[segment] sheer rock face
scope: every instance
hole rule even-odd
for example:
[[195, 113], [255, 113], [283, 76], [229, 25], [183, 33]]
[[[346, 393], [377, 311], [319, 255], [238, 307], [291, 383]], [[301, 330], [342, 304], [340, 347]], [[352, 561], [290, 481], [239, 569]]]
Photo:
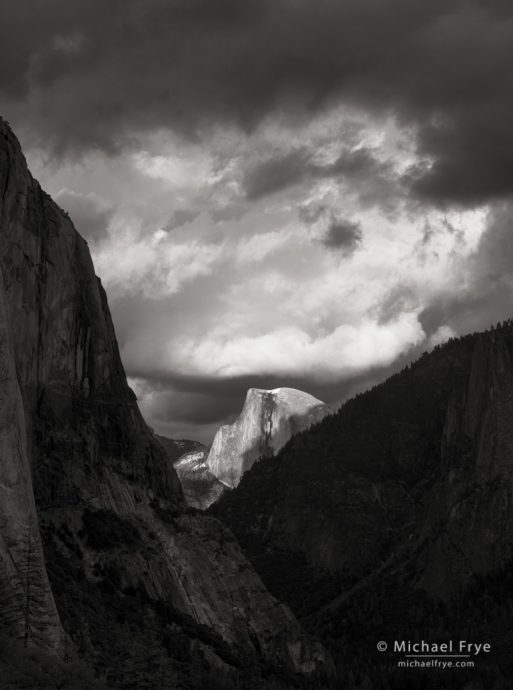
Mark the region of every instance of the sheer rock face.
[[441, 477], [424, 501], [427, 508], [420, 530], [421, 539], [435, 532], [436, 538], [430, 541], [425, 553], [425, 568], [419, 584], [445, 597], [454, 589], [470, 581], [473, 575], [482, 575], [500, 570], [512, 557], [513, 483], [513, 365], [510, 351], [504, 338], [499, 332], [478, 337], [474, 351], [467, 386], [454, 391], [448, 405], [442, 441]]
[[262, 390], [250, 388], [247, 394], [242, 412], [234, 424], [222, 426], [216, 434], [207, 459], [207, 464], [212, 474], [227, 486], [232, 488], [238, 485], [244, 473], [248, 471], [259, 458], [271, 456], [277, 453], [293, 435], [308, 428], [330, 413], [330, 408], [319, 400], [304, 392], [289, 388], [280, 388], [272, 390]]
[[204, 510], [218, 500], [226, 488], [210, 471], [206, 463], [206, 458], [208, 454], [208, 448], [199, 442], [187, 440], [176, 440], [161, 436], [157, 437], [166, 450], [169, 460], [173, 465], [179, 478], [187, 505], [195, 509]]
[[[91, 498], [97, 493], [97, 478], [106, 467], [134, 480], [143, 482], [157, 495], [181, 502], [181, 490], [175, 473], [140, 415], [133, 392], [127, 385], [104, 292], [95, 274], [87, 244], [74, 228], [70, 220], [31, 177], [17, 141], [5, 125], [0, 125], [0, 165], [1, 213], [0, 255], [18, 377], [29, 425], [29, 450], [32, 459], [37, 503], [42, 506], [73, 504], [79, 495]], [[113, 503], [129, 500], [127, 496], [112, 496]]]
[[225, 485], [216, 478], [210, 470], [206, 462], [206, 450], [196, 450], [185, 454], [178, 459], [174, 464], [175, 469], [179, 477], [187, 504], [193, 507], [201, 510], [205, 510], [219, 499], [226, 489]]
[[64, 637], [46, 571], [33, 492], [31, 473], [26, 448], [26, 434], [23, 404], [17, 380], [8, 318], [1, 281], [0, 271], [0, 626], [19, 639], [58, 651]]
[[[127, 592], [139, 591], [149, 602], [136, 621], [147, 626], [136, 639], [131, 631], [133, 643], [151, 645], [150, 657], [161, 643], [152, 606], [171, 605], [193, 623], [176, 622], [183, 639], [180, 653], [200, 648], [213, 665], [223, 662], [218, 649], [227, 645], [235, 655], [263, 664], [275, 663], [305, 672], [322, 663], [322, 652], [308, 642], [289, 610], [269, 595], [227, 531], [214, 520], [186, 514], [180, 482], [165, 450], [143, 420], [123, 370], [104, 291], [94, 271], [87, 244], [76, 231], [67, 215], [44, 193], [28, 171], [18, 143], [6, 123], [0, 120], [0, 257], [6, 313], [2, 315], [2, 364], [6, 372], [0, 405], [2, 446], [0, 526], [0, 566], [3, 570], [0, 606], [9, 618], [6, 623], [18, 636], [25, 625], [18, 606], [11, 615], [5, 606], [8, 596], [16, 597], [23, 574], [19, 556], [14, 553], [13, 541], [21, 536], [30, 524], [38, 525], [34, 510], [34, 494], [42, 524], [48, 571], [63, 624], [79, 646], [108, 671], [114, 663], [113, 645], [127, 626], [109, 606], [111, 601], [121, 600], [120, 611], [126, 610]], [[60, 624], [42, 565], [37, 580], [41, 596], [34, 626], [45, 630], [46, 646], [54, 647]], [[106, 546], [94, 535], [85, 536], [87, 515], [100, 515], [99, 528]], [[174, 659], [166, 653], [162, 665], [172, 674], [164, 682], [176, 682]], [[138, 666], [138, 659], [122, 662], [128, 677]], [[38, 527], [34, 527], [34, 552], [42, 555]], [[127, 547], [116, 535], [132, 539], [137, 534], [137, 547]], [[76, 590], [72, 603], [66, 593], [72, 583]], [[109, 596], [105, 598], [102, 587], [109, 586]], [[212, 636], [221, 641], [217, 646], [211, 644]], [[200, 641], [190, 629], [200, 630]]]

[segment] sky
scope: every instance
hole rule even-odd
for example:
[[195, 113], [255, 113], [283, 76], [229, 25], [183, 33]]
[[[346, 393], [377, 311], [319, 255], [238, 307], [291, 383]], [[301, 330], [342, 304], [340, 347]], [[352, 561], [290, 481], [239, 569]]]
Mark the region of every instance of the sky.
[[304, 389], [335, 407], [349, 396], [381, 380], [423, 352], [453, 336], [485, 328], [513, 315], [513, 6], [505, 0], [100, 0], [26, 0], [22, 3], [0, 0], [0, 111], [20, 139], [33, 174], [69, 215], [89, 244], [97, 272], [106, 288], [125, 368], [148, 423], [161, 434], [209, 442], [220, 424], [232, 421], [241, 408], [247, 388], [289, 386]]

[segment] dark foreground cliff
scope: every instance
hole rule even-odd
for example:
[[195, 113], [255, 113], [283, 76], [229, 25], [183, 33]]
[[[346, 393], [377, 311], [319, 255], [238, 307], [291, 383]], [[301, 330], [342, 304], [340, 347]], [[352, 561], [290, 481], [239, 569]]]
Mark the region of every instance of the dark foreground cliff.
[[[513, 322], [507, 322], [485, 333], [470, 335], [439, 347], [376, 388], [353, 399], [315, 427], [293, 438], [275, 459], [264, 459], [253, 467], [235, 490], [225, 495], [213, 511], [232, 527], [245, 551], [272, 592], [289, 603], [305, 625], [320, 635], [338, 662], [340, 680], [349, 688], [447, 688], [481, 690], [511, 688], [513, 681], [513, 557]], [[393, 656], [376, 651], [378, 640], [477, 640], [492, 643], [492, 653], [472, 670], [447, 672], [398, 671]]]
[[[17, 649], [11, 654], [42, 654], [62, 665], [84, 663], [111, 688], [203, 688], [316, 686], [315, 671], [325, 668], [323, 650], [305, 636], [289, 609], [270, 596], [229, 531], [213, 518], [200, 516], [186, 509], [177, 475], [163, 448], [143, 421], [123, 370], [104, 291], [94, 270], [86, 243], [75, 230], [69, 217], [44, 193], [28, 171], [18, 143], [6, 123], [0, 120], [0, 454], [0, 627]], [[26, 686], [14, 678], [12, 688]]]

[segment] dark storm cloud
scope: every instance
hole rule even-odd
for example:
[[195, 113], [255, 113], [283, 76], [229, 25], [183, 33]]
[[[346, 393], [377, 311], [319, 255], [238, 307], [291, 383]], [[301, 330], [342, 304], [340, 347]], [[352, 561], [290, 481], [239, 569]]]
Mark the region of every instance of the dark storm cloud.
[[181, 227], [186, 224], [191, 222], [197, 218], [200, 213], [198, 210], [190, 208], [181, 208], [176, 210], [175, 210], [169, 220], [168, 224], [163, 229], [168, 232]]
[[243, 184], [246, 196], [250, 200], [257, 199], [276, 192], [301, 182], [311, 174], [312, 167], [309, 156], [303, 149], [266, 160], [246, 173]]
[[510, 68], [513, 61], [513, 6], [504, 0], [358, 0], [313, 2], [309, 0], [117, 0], [108, 3], [92, 0], [70, 3], [63, 0], [13, 2], [2, 1], [0, 84], [7, 115], [62, 151], [98, 146], [111, 150], [127, 142], [132, 134], [151, 128], [172, 127], [193, 136], [198, 128], [216, 121], [230, 121], [250, 129], [266, 115], [293, 104], [296, 117], [301, 110], [305, 116], [338, 99], [378, 113], [394, 112], [403, 123], [415, 127], [419, 148], [430, 166], [413, 170], [407, 178], [415, 193], [436, 202], [474, 203], [510, 194], [513, 189], [513, 93]]
[[369, 175], [378, 173], [388, 171], [388, 165], [378, 162], [370, 150], [365, 148], [361, 148], [354, 151], [343, 151], [333, 164], [325, 166], [317, 166], [316, 170], [319, 176], [347, 176], [353, 178], [361, 179]]
[[362, 231], [359, 223], [346, 219], [333, 219], [321, 241], [326, 248], [340, 251], [345, 255], [350, 255], [354, 252], [361, 242], [362, 238]]
[[376, 205], [392, 211], [399, 196], [399, 183], [391, 165], [387, 162], [378, 160], [370, 149], [364, 147], [356, 150], [343, 150], [334, 162], [324, 165], [314, 162], [314, 154], [304, 148], [283, 154], [277, 154], [250, 168], [244, 176], [243, 187], [247, 200], [258, 199], [306, 181], [331, 178], [346, 182], [358, 195], [361, 205], [365, 207]]
[[82, 236], [88, 241], [94, 243], [99, 242], [108, 236], [108, 226], [113, 214], [114, 210], [91, 195], [86, 195], [68, 190], [63, 190], [56, 196], [56, 200], [63, 209], [69, 213], [75, 226]]
[[[510, 133], [510, 118], [513, 113], [513, 109], [509, 110], [506, 102], [491, 107], [492, 112], [488, 112], [488, 108], [482, 106], [477, 113], [461, 113], [461, 117], [443, 125], [427, 126], [420, 132], [421, 151], [434, 160], [431, 166], [415, 166], [407, 174], [404, 181], [411, 186], [413, 193], [418, 197], [439, 203], [449, 203], [455, 201], [463, 205], [477, 204], [485, 200], [492, 200], [510, 196], [513, 190], [513, 138]], [[460, 122], [465, 123], [462, 128]]]
[[196, 424], [200, 426], [214, 424], [219, 425], [233, 414], [240, 402], [238, 392], [231, 397], [221, 396], [217, 390], [213, 393], [199, 392], [186, 392], [170, 388], [157, 387], [152, 390], [157, 400], [153, 416], [154, 420], [165, 421], [172, 420], [176, 423]]
[[395, 207], [402, 192], [400, 180], [398, 180], [391, 164], [387, 161], [380, 161], [370, 149], [363, 147], [356, 150], [343, 150], [334, 163], [324, 166], [316, 166], [313, 171], [316, 176], [321, 178], [328, 177], [345, 180], [357, 193], [360, 203], [364, 207], [379, 206], [384, 212], [392, 212]]

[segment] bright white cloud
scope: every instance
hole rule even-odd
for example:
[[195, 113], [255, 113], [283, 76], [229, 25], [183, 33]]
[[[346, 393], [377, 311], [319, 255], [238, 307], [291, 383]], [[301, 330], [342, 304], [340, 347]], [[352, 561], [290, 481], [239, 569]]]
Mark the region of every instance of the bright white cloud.
[[231, 377], [263, 374], [287, 376], [306, 376], [318, 381], [330, 380], [334, 376], [340, 379], [375, 366], [383, 366], [389, 364], [400, 354], [417, 344], [425, 337], [415, 314], [403, 314], [392, 322], [382, 325], [366, 320], [357, 326], [343, 324], [328, 334], [311, 335], [298, 327], [284, 327], [257, 337], [241, 337], [226, 340], [214, 333], [208, 334], [199, 343], [179, 338], [172, 352], [172, 364], [185, 374], [200, 371], [212, 376]]
[[197, 155], [193, 157], [187, 157], [182, 154], [157, 155], [153, 156], [144, 150], [133, 155], [133, 160], [135, 168], [149, 177], [165, 181], [174, 189], [182, 189], [189, 190], [194, 187], [200, 187], [209, 182], [212, 164], [208, 157]]
[[110, 242], [101, 246], [95, 254], [96, 269], [114, 294], [143, 292], [149, 300], [172, 295], [182, 289], [184, 285], [201, 276], [208, 276], [223, 259], [223, 245], [207, 244], [192, 240], [177, 242], [168, 234], [159, 229], [150, 236], [141, 235], [141, 231], [124, 227], [117, 232], [113, 230]]
[[294, 241], [293, 231], [287, 229], [283, 229], [278, 231], [272, 231], [252, 236], [246, 239], [240, 240], [235, 248], [234, 257], [236, 261], [242, 264], [247, 264], [263, 262], [265, 259], [278, 250], [284, 248]]
[[446, 325], [441, 325], [436, 331], [430, 338], [429, 343], [432, 348], [438, 345], [442, 344], [447, 341], [451, 338], [456, 336], [455, 330]]

